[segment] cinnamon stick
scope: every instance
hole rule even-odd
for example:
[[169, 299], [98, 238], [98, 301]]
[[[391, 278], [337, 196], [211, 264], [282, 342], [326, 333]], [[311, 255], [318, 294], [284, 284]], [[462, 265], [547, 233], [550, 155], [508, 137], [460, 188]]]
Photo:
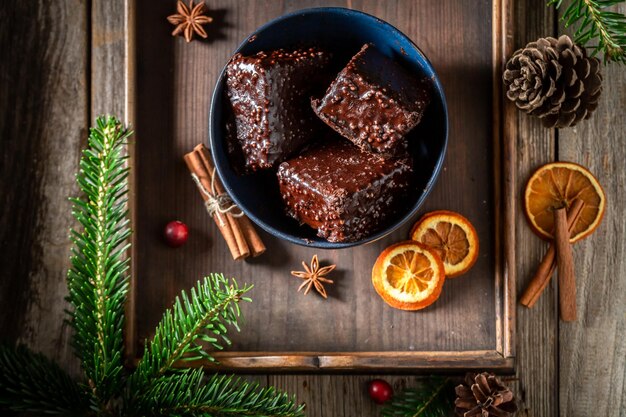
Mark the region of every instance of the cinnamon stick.
[[536, 272], [520, 300], [521, 304], [529, 308], [532, 308], [547, 286], [556, 269], [556, 253], [554, 244], [552, 242], [538, 267]]
[[[244, 215], [236, 218], [230, 216], [236, 220], [238, 226], [250, 250], [253, 257], [258, 256], [265, 252], [266, 248], [255, 228], [246, 215]], [[199, 144], [193, 149], [200, 153], [203, 160], [211, 173], [214, 172], [214, 165], [208, 149], [203, 144]], [[226, 193], [219, 177], [215, 178], [216, 191], [220, 194]]]
[[248, 217], [245, 215], [237, 219], [240, 225], [245, 238], [251, 250], [251, 255], [254, 257], [258, 256], [262, 254], [266, 251], [266, 248], [260, 237]]
[[[244, 259], [250, 255], [255, 256], [262, 254], [265, 250], [265, 246], [249, 219], [237, 208], [233, 213], [221, 213], [217, 210], [213, 216], [214, 220], [226, 242], [234, 259]], [[212, 195], [214, 191], [216, 197], [225, 193], [225, 190], [216, 173], [214, 179], [215, 168], [208, 149], [202, 145], [197, 145], [193, 151], [185, 155], [184, 159], [191, 173], [196, 175], [203, 189]], [[207, 201], [210, 197], [201, 191], [202, 200]]]
[[[520, 299], [520, 303], [528, 308], [532, 308], [547, 286], [556, 268], [556, 252], [554, 242], [551, 242], [549, 247], [540, 264], [537, 270]], [[580, 215], [584, 204], [582, 200], [576, 198], [567, 214], [567, 223], [569, 235], [572, 233]]]
[[560, 307], [560, 313], [562, 321], [574, 321], [576, 318], [576, 291], [575, 280], [574, 263], [571, 245], [569, 241], [570, 234], [568, 230], [565, 207], [555, 211], [555, 242], [558, 266], [559, 303]]
[[[228, 247], [234, 260], [242, 259], [245, 255], [241, 254], [233, 231], [230, 222], [228, 222], [225, 215], [220, 213], [216, 213], [213, 218]], [[207, 190], [211, 189], [211, 183], [210, 176], [197, 152], [194, 151], [185, 155], [184, 159], [190, 171], [196, 175], [203, 187]], [[205, 202], [209, 197], [202, 193], [200, 194]]]
[[[236, 241], [240, 255], [244, 258], [250, 256], [250, 250], [237, 218], [228, 213], [224, 216], [229, 223]], [[194, 152], [197, 152], [205, 167], [209, 174], [209, 178], [214, 182], [215, 190], [218, 195], [225, 193], [223, 186], [217, 177], [213, 181], [213, 176], [215, 172], [215, 169], [208, 150], [204, 145], [200, 144], [194, 148]], [[206, 190], [211, 190], [211, 187]]]

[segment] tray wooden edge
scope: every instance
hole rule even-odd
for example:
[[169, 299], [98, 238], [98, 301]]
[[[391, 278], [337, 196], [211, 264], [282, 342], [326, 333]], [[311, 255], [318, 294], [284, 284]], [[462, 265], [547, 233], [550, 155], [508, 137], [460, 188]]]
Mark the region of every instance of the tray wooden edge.
[[513, 52], [513, 0], [495, 0], [493, 4], [493, 76], [494, 154], [500, 157], [494, 159], [494, 171], [496, 199], [495, 215], [496, 237], [502, 239], [502, 245], [496, 244], [496, 264], [501, 269], [496, 275], [496, 350], [505, 358], [515, 358], [515, 328], [516, 284], [515, 269], [516, 261], [515, 232], [517, 203], [516, 180], [516, 152], [515, 148], [517, 127], [516, 111], [509, 100], [505, 100], [503, 89], [502, 74], [507, 57]]
[[396, 373], [440, 370], [457, 371], [474, 369], [497, 371], [501, 373], [511, 373], [514, 368], [514, 358], [507, 358], [493, 350], [461, 351], [451, 351], [417, 352], [413, 351], [397, 352], [339, 352], [323, 354], [312, 352], [291, 352], [287, 355], [281, 352], [218, 352], [213, 355], [218, 362], [210, 362], [203, 360], [177, 362], [176, 367], [202, 367], [206, 369], [221, 371], [228, 371], [245, 369], [246, 373], [251, 372], [273, 372], [277, 371], [302, 372], [322, 371], [327, 372], [377, 372]]
[[[136, 15], [136, 5], [135, 0], [122, 0], [124, 8], [125, 64], [125, 92], [124, 101], [125, 117], [127, 125], [134, 125], [136, 120], [136, 92], [135, 88], [136, 72], [136, 33], [135, 29]], [[136, 306], [135, 294], [137, 293], [135, 277], [137, 273], [137, 264], [133, 261], [137, 255], [136, 246], [137, 237], [136, 233], [132, 233], [130, 254], [131, 258], [130, 267], [130, 279], [125, 314], [126, 318], [124, 336], [125, 359], [127, 365], [134, 366], [134, 360], [137, 356], [135, 319]], [[129, 189], [128, 198], [131, 229], [136, 230], [136, 169], [129, 169]], [[132, 167], [136, 167], [136, 152], [135, 141], [131, 140], [128, 145], [128, 164]]]
[[[496, 245], [496, 350], [417, 352], [341, 352], [325, 353], [303, 352], [217, 352], [213, 354], [219, 364], [205, 361], [187, 361], [177, 365], [186, 367], [193, 366], [224, 371], [257, 372], [303, 372], [350, 371], [365, 372], [380, 371], [411, 372], [443, 370], [450, 371], [485, 369], [503, 373], [513, 373], [515, 368], [515, 231], [516, 193], [515, 163], [516, 155], [514, 147], [516, 130], [515, 110], [508, 101], [503, 99], [501, 77], [506, 57], [513, 51], [513, 15], [512, 0], [494, 0], [492, 12], [493, 64], [493, 111], [495, 216], [496, 236], [503, 241]], [[136, 121], [135, 92], [135, 63], [136, 57], [135, 36], [136, 0], [122, 0], [124, 5], [124, 23], [125, 45], [123, 58], [125, 63], [125, 96], [120, 98], [123, 102], [126, 122], [131, 125]], [[136, 345], [135, 308], [136, 281], [131, 278], [137, 275], [136, 263], [131, 261], [131, 276], [128, 300], [126, 307], [125, 340], [126, 363], [132, 367], [138, 362], [140, 353]], [[129, 201], [131, 228], [135, 225], [135, 202], [134, 189], [136, 181], [133, 169], [129, 181]], [[128, 164], [135, 166], [136, 154], [134, 143], [130, 143]], [[136, 259], [135, 242], [137, 237], [132, 235], [131, 259]]]

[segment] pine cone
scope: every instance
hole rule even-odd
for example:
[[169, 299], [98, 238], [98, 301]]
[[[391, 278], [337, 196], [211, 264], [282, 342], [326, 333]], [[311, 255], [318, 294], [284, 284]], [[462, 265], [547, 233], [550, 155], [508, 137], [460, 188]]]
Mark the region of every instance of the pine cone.
[[540, 118], [545, 126], [550, 128], [555, 127], [560, 128], [573, 126], [583, 119], [588, 119], [597, 107], [602, 87], [602, 76], [600, 72], [600, 61], [594, 57], [588, 57], [584, 48], [573, 43], [569, 36], [563, 35], [558, 40], [552, 37], [542, 38], [515, 52], [507, 63], [503, 76], [504, 83], [507, 89], [506, 95], [520, 109]]
[[465, 379], [465, 383], [457, 386], [455, 389], [457, 396], [455, 403], [455, 412], [457, 416], [466, 417], [472, 417], [476, 416], [487, 417], [509, 417], [513, 416], [517, 409], [513, 394], [510, 389], [506, 386], [492, 373], [483, 372], [479, 374], [467, 373]]

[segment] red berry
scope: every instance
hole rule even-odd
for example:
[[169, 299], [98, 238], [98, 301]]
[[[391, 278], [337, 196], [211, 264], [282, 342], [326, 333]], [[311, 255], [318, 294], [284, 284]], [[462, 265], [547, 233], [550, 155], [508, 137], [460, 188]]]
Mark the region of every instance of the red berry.
[[166, 226], [164, 232], [164, 236], [167, 243], [170, 247], [178, 247], [182, 245], [187, 241], [188, 237], [188, 229], [187, 225], [180, 221], [170, 221]]
[[368, 392], [372, 400], [378, 404], [382, 404], [388, 401], [392, 398], [393, 394], [393, 389], [389, 383], [381, 379], [375, 379], [370, 381], [368, 387]]

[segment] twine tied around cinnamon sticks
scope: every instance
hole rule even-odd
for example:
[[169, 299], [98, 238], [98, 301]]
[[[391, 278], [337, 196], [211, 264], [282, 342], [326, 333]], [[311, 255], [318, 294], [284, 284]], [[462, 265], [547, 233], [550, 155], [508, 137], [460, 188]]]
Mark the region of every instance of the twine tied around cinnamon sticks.
[[[224, 226], [225, 222], [223, 216], [228, 213], [237, 218], [244, 215], [237, 205], [233, 202], [229, 195], [225, 193], [220, 194], [216, 192], [215, 185], [216, 171], [215, 167], [211, 175], [211, 191], [206, 190], [200, 181], [199, 177], [194, 173], [191, 174], [192, 179], [202, 194], [206, 197], [205, 206], [207, 211], [211, 217], [217, 215], [221, 225]], [[231, 213], [234, 209], [239, 209], [239, 213]]]
[[266, 248], [251, 222], [227, 194], [218, 176], [209, 151], [204, 145], [200, 144], [195, 147], [192, 152], [185, 155], [184, 159], [191, 173], [192, 178], [201, 194], [208, 212], [214, 220], [228, 246], [234, 260], [244, 259], [250, 256], [254, 257], [263, 253]]

